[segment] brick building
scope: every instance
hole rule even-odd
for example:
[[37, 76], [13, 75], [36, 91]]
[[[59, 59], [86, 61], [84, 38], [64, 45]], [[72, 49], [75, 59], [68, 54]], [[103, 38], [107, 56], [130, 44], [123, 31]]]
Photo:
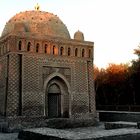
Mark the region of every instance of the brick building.
[[63, 117], [76, 118], [86, 117], [90, 117], [94, 118], [96, 114], [95, 109], [95, 96], [93, 80], [93, 42], [84, 41], [84, 36], [82, 32], [78, 31], [74, 34], [74, 39], [71, 39], [69, 32], [67, 28], [63, 22], [55, 15], [51, 13], [46, 12], [37, 10], [27, 11], [18, 13], [7, 22], [1, 36], [0, 41], [0, 114], [6, 116], [45, 116], [49, 118]]

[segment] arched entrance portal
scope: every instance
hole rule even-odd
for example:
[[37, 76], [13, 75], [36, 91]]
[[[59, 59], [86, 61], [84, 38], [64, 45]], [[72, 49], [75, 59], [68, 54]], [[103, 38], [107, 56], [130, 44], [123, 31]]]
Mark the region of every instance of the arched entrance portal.
[[60, 89], [58, 85], [54, 83], [55, 84], [50, 85], [49, 89], [48, 90], [48, 117], [51, 118], [60, 117], [61, 115], [61, 93]]
[[60, 77], [58, 76], [53, 76], [55, 77], [47, 78], [46, 80], [44, 84], [45, 84], [45, 98], [46, 96], [45, 101], [46, 99], [45, 104], [45, 115], [49, 117], [50, 118], [67, 117], [69, 117], [70, 110], [69, 107], [70, 106], [69, 103], [69, 95], [67, 83]]

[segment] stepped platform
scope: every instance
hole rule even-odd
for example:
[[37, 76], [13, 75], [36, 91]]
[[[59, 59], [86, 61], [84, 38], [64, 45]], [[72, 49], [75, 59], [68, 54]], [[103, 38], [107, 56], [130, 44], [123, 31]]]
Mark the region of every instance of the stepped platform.
[[135, 122], [126, 122], [122, 121], [118, 121], [116, 122], [106, 122], [104, 123], [105, 127], [105, 129], [110, 130], [108, 129], [112, 129], [125, 128], [132, 128], [130, 127], [134, 128], [138, 128], [137, 123]]
[[26, 129], [20, 132], [19, 133], [18, 138], [24, 140], [40, 140], [38, 139], [45, 140], [127, 140], [139, 140], [140, 138], [140, 129], [134, 128], [123, 128], [119, 129], [105, 130], [103, 124], [101, 124], [95, 127], [83, 127], [79, 128], [63, 129], [44, 128], [38, 128], [30, 129]]
[[99, 120], [105, 122], [112, 122], [119, 121], [134, 122], [140, 122], [140, 112], [133, 112], [119, 111], [98, 111], [99, 115]]

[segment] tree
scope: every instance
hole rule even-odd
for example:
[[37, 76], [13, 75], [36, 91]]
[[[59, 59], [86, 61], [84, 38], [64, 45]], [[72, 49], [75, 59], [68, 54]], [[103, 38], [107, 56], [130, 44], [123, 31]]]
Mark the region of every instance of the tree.
[[[95, 80], [96, 94], [97, 104], [111, 105], [128, 104], [132, 104], [131, 100], [132, 96], [129, 87], [129, 64], [109, 64], [109, 66], [105, 69], [101, 69], [96, 76]], [[128, 100], [125, 99], [127, 98]], [[104, 103], [103, 101], [104, 99]]]
[[134, 104], [140, 105], [140, 85], [139, 87], [140, 79], [140, 43], [138, 47], [139, 48], [134, 49], [134, 55], [135, 53], [138, 57], [138, 59], [134, 60], [132, 60], [132, 66], [131, 66], [129, 71], [130, 73], [130, 85], [133, 91], [133, 93], [134, 99], [133, 97], [134, 101]]
[[140, 105], [140, 62], [140, 46], [139, 44], [138, 48], [134, 49], [134, 55], [135, 53], [138, 57], [138, 59], [134, 60], [132, 60], [131, 65], [129, 64], [109, 64], [107, 68], [105, 69], [98, 69], [96, 66], [95, 71], [95, 82], [96, 94], [96, 98], [97, 106], [100, 105]]
[[138, 61], [140, 58], [140, 44], [139, 44], [137, 49], [134, 49], [134, 55], [135, 53], [138, 57]]

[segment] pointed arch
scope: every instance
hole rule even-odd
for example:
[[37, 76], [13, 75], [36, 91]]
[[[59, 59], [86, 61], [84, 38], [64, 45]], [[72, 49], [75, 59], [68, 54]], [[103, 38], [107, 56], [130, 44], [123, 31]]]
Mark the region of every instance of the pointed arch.
[[85, 55], [85, 49], [82, 49], [82, 57], [86, 56]]
[[75, 55], [77, 58], [78, 54], [78, 49], [76, 47], [75, 51]]
[[36, 50], [37, 54], [39, 52], [39, 48], [40, 46], [38, 42], [36, 45]]
[[57, 72], [56, 72], [52, 74], [47, 77], [44, 82], [44, 87], [43, 88], [45, 91], [47, 84], [48, 86], [48, 82], [55, 77], [58, 77], [62, 79], [65, 83], [67, 86], [69, 94], [70, 92], [70, 85], [66, 78], [61, 74]]
[[[44, 111], [44, 115], [48, 116], [48, 117], [52, 116], [50, 115], [51, 113], [54, 114], [52, 113], [56, 114], [60, 114], [58, 116], [56, 115], [56, 117], [70, 117], [71, 115], [71, 99], [70, 101], [71, 97], [70, 90], [70, 85], [66, 78], [61, 74], [57, 72], [56, 72], [52, 74], [45, 79], [43, 88], [45, 97]], [[53, 110], [52, 107], [50, 111], [49, 105], [50, 106], [54, 106], [59, 110], [58, 112], [60, 113], [56, 113], [56, 109], [55, 108], [53, 113], [52, 112], [51, 110]], [[55, 98], [55, 100], [57, 96], [57, 102], [56, 99], [54, 104], [51, 104], [50, 100], [54, 99], [52, 98], [52, 99], [48, 97], [56, 97]], [[58, 92], [58, 89], [60, 89], [60, 92]], [[56, 102], [58, 103], [57, 106], [56, 107]], [[59, 103], [60, 106], [58, 106]], [[52, 88], [54, 89], [49, 89]]]
[[60, 49], [60, 54], [61, 56], [64, 55], [64, 48], [62, 46]]
[[18, 50], [22, 50], [22, 42], [21, 39], [18, 43]]
[[27, 47], [27, 48], [28, 53], [31, 49], [31, 42], [28, 42]]
[[72, 55], [71, 54], [71, 50], [69, 46], [68, 51], [68, 56]]
[[44, 50], [45, 55], [47, 52], [48, 45], [46, 44], [45, 43]]
[[92, 56], [91, 51], [92, 53], [91, 49], [89, 49], [88, 54], [89, 58], [93, 57]]

